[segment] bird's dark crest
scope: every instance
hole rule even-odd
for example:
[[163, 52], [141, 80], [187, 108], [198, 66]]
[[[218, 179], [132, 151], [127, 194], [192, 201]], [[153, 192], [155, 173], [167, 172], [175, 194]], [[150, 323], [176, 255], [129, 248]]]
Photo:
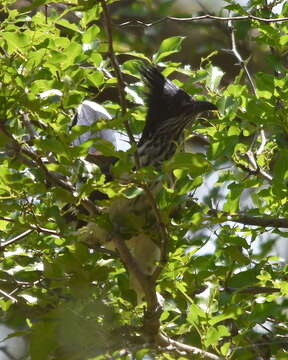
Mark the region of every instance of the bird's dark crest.
[[139, 144], [140, 146], [142, 142], [147, 136], [156, 132], [157, 130], [163, 123], [172, 118], [191, 113], [193, 115], [208, 110], [215, 110], [216, 106], [209, 102], [205, 101], [195, 101], [191, 96], [181, 89], [171, 81], [162, 75], [160, 71], [155, 66], [148, 64], [150, 65], [145, 65], [140, 68], [140, 72], [144, 82], [147, 87], [146, 100], [148, 106], [146, 121], [142, 136]]

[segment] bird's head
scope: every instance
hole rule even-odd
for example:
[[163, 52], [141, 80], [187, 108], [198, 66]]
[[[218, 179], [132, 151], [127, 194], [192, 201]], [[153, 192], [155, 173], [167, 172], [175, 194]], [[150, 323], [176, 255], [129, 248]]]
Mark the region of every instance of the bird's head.
[[159, 127], [163, 126], [165, 122], [169, 122], [173, 118], [179, 119], [179, 126], [181, 126], [180, 119], [186, 118], [190, 116], [191, 122], [196, 115], [204, 111], [217, 110], [217, 107], [213, 104], [207, 101], [199, 101], [195, 100], [188, 94], [168, 79], [164, 77], [158, 69], [150, 64], [142, 67], [140, 71], [142, 75], [144, 83], [146, 84], [148, 91], [146, 95], [148, 108], [145, 127], [144, 126], [143, 137], [147, 136], [151, 133], [155, 132]]

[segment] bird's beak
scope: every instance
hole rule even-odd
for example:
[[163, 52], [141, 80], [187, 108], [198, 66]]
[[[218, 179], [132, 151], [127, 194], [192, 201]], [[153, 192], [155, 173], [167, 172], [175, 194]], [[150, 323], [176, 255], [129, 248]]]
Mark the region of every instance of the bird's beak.
[[195, 107], [196, 112], [199, 113], [206, 111], [217, 110], [218, 110], [216, 106], [216, 105], [213, 104], [207, 101], [196, 101], [194, 105]]

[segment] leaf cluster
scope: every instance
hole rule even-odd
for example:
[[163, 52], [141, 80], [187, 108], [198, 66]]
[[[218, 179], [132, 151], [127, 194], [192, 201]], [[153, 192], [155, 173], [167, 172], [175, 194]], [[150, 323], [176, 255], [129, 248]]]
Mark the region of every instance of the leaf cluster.
[[[97, 190], [108, 197], [95, 203], [98, 208], [107, 208], [114, 198], [134, 199], [144, 192], [142, 188], [161, 181], [163, 187], [155, 201], [169, 235], [169, 259], [157, 281], [157, 290], [165, 300], [160, 320], [163, 332], [172, 338], [213, 353], [224, 359], [284, 359], [288, 352], [287, 305], [287, 266], [282, 258], [270, 255], [279, 239], [287, 240], [287, 232], [272, 223], [278, 219], [288, 220], [288, 127], [287, 22], [266, 23], [252, 20], [242, 26], [235, 22], [234, 34], [249, 34], [250, 46], [262, 46], [267, 67], [250, 74], [253, 82], [248, 80], [249, 59], [237, 65], [237, 75], [227, 84], [221, 64], [215, 65], [214, 60], [221, 48], [203, 58], [197, 71], [177, 60], [185, 41], [184, 36], [175, 35], [162, 39], [152, 57], [147, 56], [144, 42], [143, 49], [135, 51], [129, 33], [120, 37], [116, 23], [123, 9], [115, 11], [114, 47], [126, 85], [127, 112], [123, 112], [118, 97], [119, 81], [108, 53], [107, 35], [103, 26], [101, 2], [73, 0], [65, 3], [65, 11], [59, 14], [49, 1], [32, 1], [30, 7], [20, 10], [10, 8], [14, 1], [5, 1], [2, 8], [5, 17], [0, 26], [0, 215], [1, 250], [0, 295], [1, 321], [12, 328], [10, 337], [23, 336], [29, 344], [27, 352], [23, 357], [35, 360], [129, 359], [188, 359], [192, 354], [172, 347], [161, 348], [146, 343], [141, 331], [145, 305], [137, 305], [136, 295], [129, 285], [129, 276], [117, 253], [105, 251], [100, 246], [92, 249], [79, 241], [74, 222], [67, 221], [64, 210], [67, 205], [78, 208]], [[135, 170], [133, 160], [134, 146], [126, 152], [115, 150], [111, 144], [99, 139], [93, 139], [77, 146], [71, 145], [75, 138], [88, 130], [82, 126], [70, 128], [76, 108], [87, 98], [100, 102], [113, 116], [113, 120], [96, 123], [89, 130], [96, 132], [104, 128], [125, 132], [127, 120], [136, 139], [144, 127], [146, 110], [144, 104], [145, 93], [137, 70], [142, 61], [150, 61], [163, 68], [163, 74], [197, 99], [205, 99], [217, 104], [218, 114], [205, 115], [185, 131], [183, 143], [174, 157], [159, 169], [146, 168]], [[118, 162], [112, 166], [113, 181], [108, 182], [97, 163], [87, 165], [86, 155], [92, 145], [104, 154], [118, 158]], [[241, 16], [252, 12], [256, 17], [277, 17], [262, 1], [252, 0], [246, 8], [228, 1], [227, 9]], [[147, 225], [139, 214], [123, 219], [126, 233], [135, 233], [140, 227], [157, 240], [158, 234]], [[137, 1], [129, 10], [128, 15], [144, 4], [146, 13], [153, 14], [153, 3]], [[93, 219], [105, 229], [112, 225], [104, 214]], [[49, 16], [37, 8], [41, 5], [53, 7]], [[77, 221], [88, 221], [89, 213], [79, 212]], [[160, 7], [163, 15], [170, 9], [171, 1]], [[284, 3], [281, 16], [288, 16], [288, 6]], [[256, 221], [263, 218], [269, 222], [263, 227]], [[129, 173], [129, 182], [121, 180]]]

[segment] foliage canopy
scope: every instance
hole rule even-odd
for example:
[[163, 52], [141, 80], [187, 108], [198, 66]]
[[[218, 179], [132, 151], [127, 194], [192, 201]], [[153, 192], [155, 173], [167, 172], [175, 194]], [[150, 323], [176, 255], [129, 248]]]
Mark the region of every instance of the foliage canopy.
[[[137, 1], [124, 11], [121, 7], [103, 18], [103, 8], [107, 10], [113, 1], [70, 1], [60, 15], [52, 6], [48, 17], [43, 11], [33, 11], [40, 5], [49, 6], [49, 1], [34, 1], [28, 9], [11, 9], [12, 1], [4, 1], [0, 29], [0, 222], [1, 239], [0, 302], [2, 322], [16, 330], [10, 336], [24, 336], [29, 342], [28, 353], [32, 360], [59, 359], [189, 359], [195, 347], [224, 359], [287, 359], [288, 344], [287, 313], [287, 267], [280, 258], [269, 255], [278, 237], [287, 238], [288, 218], [288, 122], [287, 27], [287, 21], [269, 22], [247, 19], [243, 21], [218, 21], [232, 42], [230, 62], [238, 63], [236, 76], [227, 73], [213, 61], [221, 50], [219, 43], [212, 53], [202, 57], [199, 68], [195, 70], [180, 61], [181, 49], [186, 40], [178, 32], [157, 42], [157, 50], [146, 44], [144, 27], [138, 24], [143, 34], [129, 32], [129, 27], [114, 25], [127, 16], [134, 19], [144, 5], [143, 20], [167, 15], [173, 2], [167, 1], [158, 5]], [[145, 303], [136, 307], [135, 294], [129, 287], [128, 274], [119, 257], [88, 247], [80, 242], [73, 226], [64, 220], [62, 210], [66, 203], [80, 205], [97, 188], [112, 199], [118, 196], [136, 197], [141, 189], [137, 184], [148, 186], [160, 178], [164, 185], [155, 203], [169, 237], [169, 258], [157, 281], [157, 290], [165, 299], [160, 319], [163, 335], [192, 347], [150, 345], [143, 336], [142, 326]], [[116, 151], [104, 141], [96, 145], [104, 155], [120, 158], [113, 168], [115, 180], [107, 183], [98, 166], [86, 166], [85, 157], [92, 141], [72, 147], [71, 142], [85, 131], [80, 125], [70, 129], [75, 109], [87, 98], [100, 102], [115, 118], [111, 121], [102, 121], [93, 126], [94, 131], [109, 127], [126, 133], [128, 122], [133, 135], [139, 134], [143, 128], [146, 110], [141, 101], [144, 93], [136, 66], [144, 60], [160, 65], [165, 75], [177, 77], [176, 83], [198, 99], [208, 99], [217, 105], [219, 114], [198, 120], [185, 134], [186, 140], [194, 145], [197, 139], [202, 141], [202, 152], [178, 152], [171, 161], [165, 163], [161, 172], [148, 168], [133, 170], [134, 145], [128, 152]], [[278, 19], [271, 9], [279, 0], [267, 5], [265, 1], [252, 0], [246, 8], [227, 0], [227, 7], [231, 16], [251, 14], [260, 18]], [[255, 45], [265, 59], [261, 64], [261, 71], [249, 72], [250, 62], [242, 58], [239, 43]], [[120, 60], [119, 68], [128, 88], [121, 102], [115, 94], [122, 86], [113, 55]], [[147, 28], [161, 34], [168, 21]], [[129, 171], [131, 175], [130, 183], [124, 184], [116, 180]], [[279, 17], [288, 17], [288, 6], [286, 2]], [[180, 209], [172, 219], [168, 215], [176, 204]], [[176, 179], [172, 186], [166, 178], [171, 171]], [[113, 33], [114, 40], [112, 49], [108, 31]], [[96, 205], [109, 207], [109, 199]], [[131, 222], [137, 226], [141, 220], [134, 217]], [[84, 176], [88, 179], [84, 184], [79, 179]], [[208, 180], [214, 185], [206, 186]]]

